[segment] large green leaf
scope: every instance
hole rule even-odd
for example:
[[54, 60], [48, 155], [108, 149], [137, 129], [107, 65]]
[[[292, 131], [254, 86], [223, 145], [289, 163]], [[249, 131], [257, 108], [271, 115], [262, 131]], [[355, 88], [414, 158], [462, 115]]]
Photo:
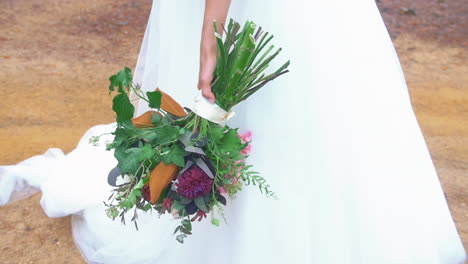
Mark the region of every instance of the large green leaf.
[[194, 201], [197, 207], [201, 210], [206, 213], [210, 212], [209, 211], [208, 207], [205, 202], [205, 198], [203, 196], [196, 198]]
[[118, 87], [118, 92], [121, 93], [125, 93], [124, 87], [126, 87], [128, 91], [132, 83], [132, 74], [131, 70], [127, 67], [124, 68], [124, 69], [120, 71], [115, 75], [111, 76], [109, 79], [110, 83], [109, 88], [109, 92], [110, 92], [114, 91], [115, 87]]
[[155, 92], [148, 92], [146, 93], [148, 97], [149, 101], [149, 107], [157, 109], [160, 109], [161, 103], [162, 93], [158, 91], [153, 91]]
[[116, 95], [113, 99], [113, 104], [112, 109], [116, 112], [117, 116], [117, 122], [124, 122], [124, 121], [132, 119], [134, 115], [134, 111], [135, 111], [134, 107], [131, 103], [127, 95], [127, 94], [124, 93]]
[[156, 155], [156, 151], [150, 144], [146, 144], [143, 148], [139, 148], [141, 149], [140, 155], [140, 159], [143, 160], [147, 159], [151, 159]]
[[163, 160], [164, 160], [166, 164], [172, 163], [180, 167], [184, 167], [185, 165], [185, 163], [184, 158], [186, 154], [187, 156], [187, 152], [178, 145], [175, 145], [167, 154], [163, 156]]
[[114, 139], [112, 143], [112, 147], [110, 148], [117, 148], [123, 144], [124, 143], [129, 141], [129, 136], [130, 138], [131, 133], [128, 133], [128, 130], [120, 128], [117, 128], [113, 133], [113, 135], [115, 135]]
[[114, 155], [115, 157], [118, 161], [118, 166], [122, 173], [135, 173], [141, 164], [140, 158], [139, 157], [139, 153], [131, 152], [126, 152], [129, 151], [122, 148], [119, 148], [115, 150]]
[[173, 127], [169, 125], [165, 125], [165, 126], [158, 127], [154, 129], [157, 139], [157, 143], [160, 145], [166, 144], [172, 141], [174, 141], [178, 139], [179, 135], [179, 130], [175, 127]]
[[183, 227], [190, 231], [192, 231], [192, 225], [190, 221], [186, 219], [185, 218], [182, 222]]
[[184, 205], [178, 201], [176, 200], [175, 200], [172, 205], [172, 208], [175, 210], [179, 211], [185, 208], [185, 205]]
[[234, 158], [235, 157], [239, 157], [240, 153], [240, 149], [241, 150], [243, 145], [240, 139], [237, 134], [237, 131], [234, 129], [230, 129], [228, 132], [224, 133], [224, 135], [220, 142], [219, 149], [221, 153], [229, 156]]
[[221, 143], [221, 140], [224, 136], [225, 128], [217, 126], [218, 125], [210, 125], [210, 129], [209, 140], [218, 145], [222, 144]]

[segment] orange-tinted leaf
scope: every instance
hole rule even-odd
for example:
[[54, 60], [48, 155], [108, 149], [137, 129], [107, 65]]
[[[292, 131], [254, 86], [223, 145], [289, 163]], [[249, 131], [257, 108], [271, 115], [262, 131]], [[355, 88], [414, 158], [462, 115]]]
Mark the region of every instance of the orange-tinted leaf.
[[134, 118], [131, 120], [134, 126], [138, 128], [153, 127], [155, 127], [154, 126], [151, 121], [151, 118], [153, 113], [162, 116], [161, 113], [154, 111], [148, 111], [138, 117]]
[[169, 185], [171, 181], [175, 178], [179, 171], [179, 167], [171, 163], [167, 166], [164, 162], [160, 162], [151, 172], [149, 181], [150, 193], [151, 203], [154, 204], [158, 201], [163, 190]]
[[155, 90], [158, 91], [162, 93], [161, 104], [161, 109], [162, 109], [176, 116], [181, 117], [185, 116], [186, 114], [184, 108], [171, 97], [167, 94], [162, 91], [159, 88]]

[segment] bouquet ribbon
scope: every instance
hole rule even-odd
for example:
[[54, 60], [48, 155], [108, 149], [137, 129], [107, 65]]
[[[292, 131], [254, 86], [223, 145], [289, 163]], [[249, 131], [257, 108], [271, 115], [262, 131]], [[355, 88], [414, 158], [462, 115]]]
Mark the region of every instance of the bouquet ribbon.
[[194, 99], [194, 104], [192, 108], [192, 111], [201, 117], [218, 124], [223, 124], [230, 119], [235, 116], [235, 111], [226, 111], [216, 104], [212, 103], [203, 96], [200, 89]]

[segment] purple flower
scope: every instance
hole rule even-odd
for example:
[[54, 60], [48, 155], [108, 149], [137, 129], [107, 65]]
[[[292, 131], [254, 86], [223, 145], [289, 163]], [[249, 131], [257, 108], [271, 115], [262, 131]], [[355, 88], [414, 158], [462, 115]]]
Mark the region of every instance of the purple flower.
[[177, 179], [178, 182], [176, 184], [177, 188], [177, 192], [182, 196], [189, 199], [194, 199], [207, 194], [211, 191], [212, 187], [213, 181], [200, 167], [194, 164], [179, 176]]

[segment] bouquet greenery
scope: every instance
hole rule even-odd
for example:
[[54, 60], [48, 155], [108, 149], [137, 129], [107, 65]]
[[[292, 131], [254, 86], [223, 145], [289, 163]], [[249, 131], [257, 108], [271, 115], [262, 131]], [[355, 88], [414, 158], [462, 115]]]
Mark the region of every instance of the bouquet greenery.
[[[133, 220], [137, 229], [138, 210], [148, 211], [155, 210], [160, 214], [170, 213], [175, 217], [181, 219], [181, 224], [175, 229], [176, 239], [182, 243], [186, 237], [192, 233], [192, 222], [206, 218], [211, 213], [211, 222], [215, 225], [220, 225], [219, 216], [226, 220], [223, 211], [227, 197], [233, 198], [242, 189], [243, 185], [256, 185], [267, 197], [276, 197], [263, 177], [253, 170], [251, 165], [245, 164], [250, 151], [251, 133], [241, 134], [234, 128], [224, 125], [224, 122], [214, 122], [202, 117], [202, 111], [195, 111], [181, 106], [167, 94], [158, 89], [151, 92], [143, 92], [138, 85], [133, 84], [131, 70], [126, 68], [110, 77], [109, 90], [118, 92], [113, 99], [113, 109], [116, 114], [117, 124], [113, 141], [107, 145], [107, 150], [113, 150], [119, 165], [109, 173], [108, 182], [115, 188], [106, 205], [108, 216], [114, 219], [118, 217], [125, 223], [125, 214], [134, 211]], [[281, 51], [281, 48], [273, 52], [274, 46], [269, 44], [273, 37], [248, 20], [243, 27], [231, 19], [227, 28], [222, 29], [226, 33], [223, 40], [214, 22], [218, 49], [217, 64], [212, 85], [212, 90], [217, 100], [214, 106], [228, 112], [236, 105], [249, 97], [269, 82], [288, 72], [289, 61], [272, 73], [266, 74], [269, 65]], [[134, 93], [142, 100], [146, 101], [153, 110], [133, 119], [135, 110], [129, 98], [129, 93]]]

